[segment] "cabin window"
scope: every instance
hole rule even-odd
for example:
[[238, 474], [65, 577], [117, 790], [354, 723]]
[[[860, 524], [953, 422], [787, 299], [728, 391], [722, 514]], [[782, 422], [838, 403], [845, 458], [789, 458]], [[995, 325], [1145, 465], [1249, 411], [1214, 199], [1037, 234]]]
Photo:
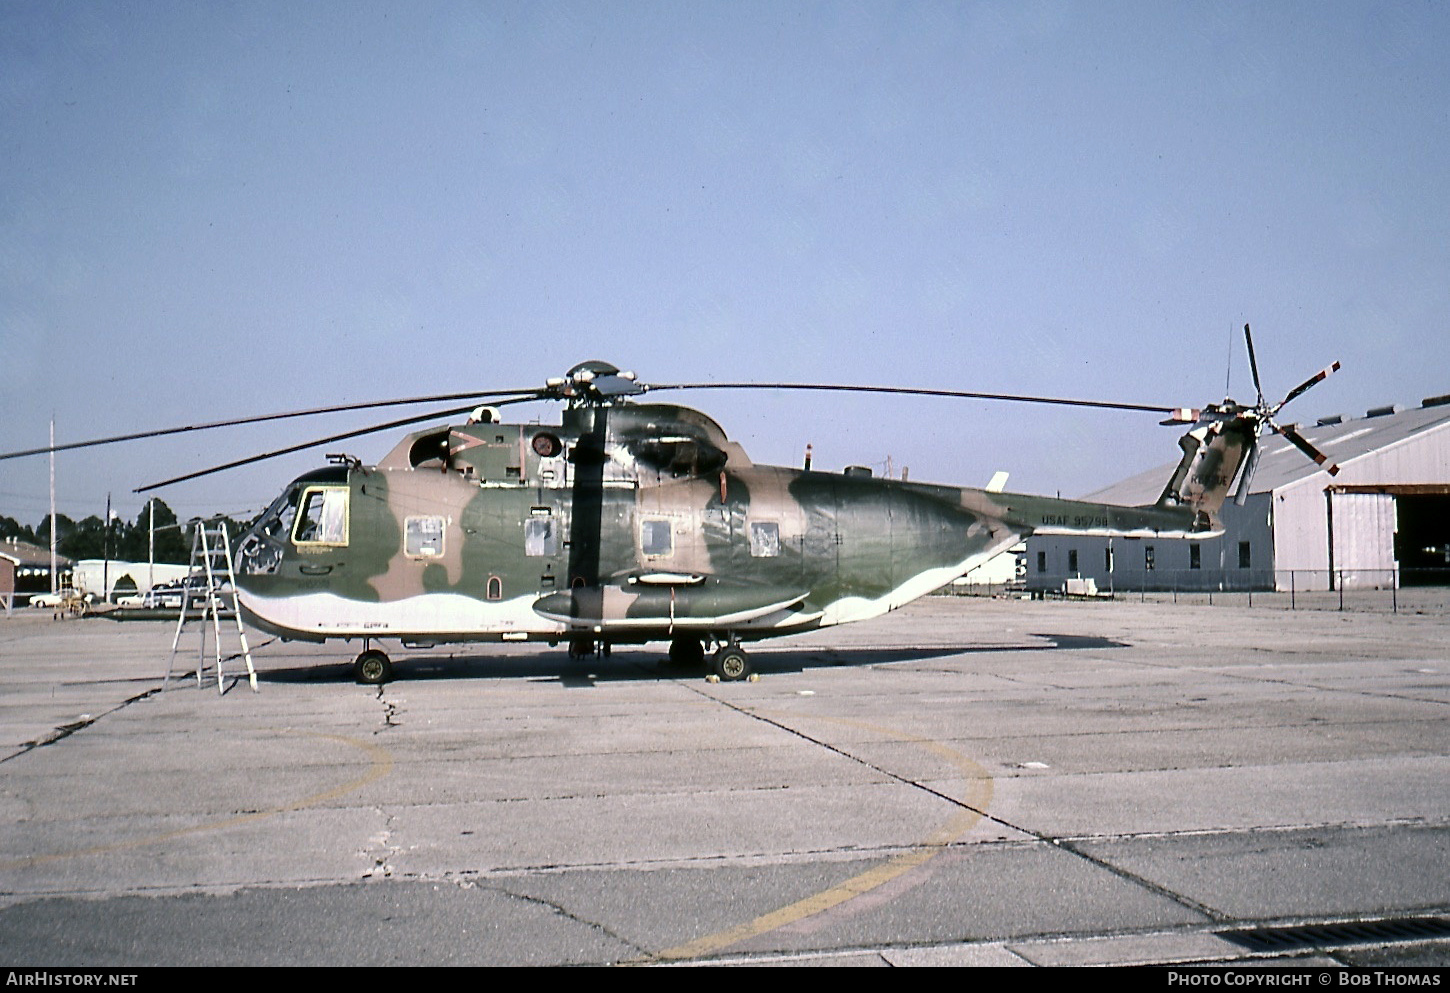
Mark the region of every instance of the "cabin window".
[[408, 556], [428, 558], [442, 556], [444, 549], [444, 518], [434, 516], [405, 518], [405, 552]]
[[750, 549], [752, 557], [776, 557], [780, 555], [780, 539], [778, 522], [759, 522], [750, 524]]
[[553, 518], [549, 516], [537, 516], [524, 520], [525, 554], [532, 557], [552, 557], [558, 553], [558, 532]]
[[348, 489], [344, 487], [316, 487], [305, 490], [300, 504], [295, 527], [294, 540], [299, 543], [346, 545], [348, 541]]
[[502, 581], [500, 577], [496, 575], [490, 575], [487, 581], [486, 588], [486, 599], [492, 601], [497, 601], [502, 599]]
[[1144, 565], [1145, 571], [1153, 571], [1155, 568], [1155, 550], [1153, 545], [1147, 545], [1144, 549]]
[[641, 524], [641, 549], [645, 556], [661, 557], [672, 555], [672, 528], [669, 520], [644, 520]]

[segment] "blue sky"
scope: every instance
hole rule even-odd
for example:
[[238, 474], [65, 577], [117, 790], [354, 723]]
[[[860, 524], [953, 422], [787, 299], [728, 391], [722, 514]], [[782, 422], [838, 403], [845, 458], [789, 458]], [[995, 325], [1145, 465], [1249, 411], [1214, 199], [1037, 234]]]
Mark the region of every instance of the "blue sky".
[[[1437, 3], [546, 3], [100, 3], [2, 0], [0, 25], [0, 452], [42, 445], [53, 413], [60, 441], [347, 401], [536, 384], [586, 358], [606, 358], [650, 381], [782, 380], [903, 385], [1193, 405], [1251, 392], [1239, 329], [1252, 322], [1267, 392], [1278, 395], [1336, 358], [1345, 369], [1284, 412], [1299, 421], [1450, 392], [1450, 7]], [[711, 412], [757, 461], [796, 464], [810, 442], [820, 468], [891, 461], [917, 479], [978, 485], [1005, 468], [1011, 489], [1078, 495], [1173, 457], [1175, 436], [1149, 416], [973, 402], [717, 393], [667, 396]], [[132, 488], [203, 466], [387, 418], [360, 414], [136, 443], [58, 457], [59, 510], [74, 517], [103, 511], [107, 492], [128, 518], [142, 506]], [[182, 514], [258, 510], [292, 477], [322, 461], [321, 449], [161, 492]], [[0, 463], [0, 512], [34, 524], [47, 512], [47, 460], [42, 457]], [[372, 462], [397, 439], [385, 434], [339, 446]], [[554, 410], [512, 408], [548, 421]]]

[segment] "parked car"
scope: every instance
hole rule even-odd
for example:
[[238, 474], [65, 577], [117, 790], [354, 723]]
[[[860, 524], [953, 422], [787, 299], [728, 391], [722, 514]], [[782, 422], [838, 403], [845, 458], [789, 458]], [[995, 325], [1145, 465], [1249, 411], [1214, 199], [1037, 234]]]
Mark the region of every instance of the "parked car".
[[181, 583], [162, 583], [154, 586], [144, 595], [141, 606], [148, 608], [177, 609], [182, 605], [184, 592]]
[[31, 607], [53, 609], [78, 600], [85, 603], [94, 602], [94, 595], [89, 593], [83, 593], [71, 587], [65, 587], [55, 593], [43, 593], [32, 596], [29, 602]]
[[[140, 607], [176, 610], [182, 607], [184, 597], [189, 591], [191, 608], [200, 608], [206, 605], [206, 579], [194, 577], [188, 580], [157, 584], [141, 599]], [[230, 591], [230, 586], [224, 584], [217, 589], [217, 607], [223, 607], [228, 605], [224, 595]]]

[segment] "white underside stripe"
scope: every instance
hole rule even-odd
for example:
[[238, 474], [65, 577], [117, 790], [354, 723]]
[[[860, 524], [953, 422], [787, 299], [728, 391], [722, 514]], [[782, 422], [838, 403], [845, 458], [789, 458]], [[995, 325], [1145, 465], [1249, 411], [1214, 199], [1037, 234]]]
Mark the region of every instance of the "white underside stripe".
[[[540, 594], [531, 594], [502, 601], [483, 601], [456, 593], [429, 593], [397, 601], [371, 602], [352, 600], [325, 591], [282, 597], [264, 597], [238, 590], [242, 607], [275, 627], [321, 637], [398, 636], [436, 637], [440, 640], [500, 637], [527, 637], [542, 639], [568, 635], [572, 627], [564, 620], [542, 616], [532, 608]], [[677, 619], [673, 627], [709, 631], [725, 628], [737, 631], [799, 630], [810, 627], [825, 627], [872, 618], [910, 603], [961, 576], [1017, 539], [1012, 535], [996, 546], [954, 565], [923, 571], [879, 598], [844, 597], [812, 615], [789, 609], [794, 600], [767, 611], [709, 619]], [[625, 618], [587, 626], [592, 630], [619, 631], [671, 627], [668, 619]]]

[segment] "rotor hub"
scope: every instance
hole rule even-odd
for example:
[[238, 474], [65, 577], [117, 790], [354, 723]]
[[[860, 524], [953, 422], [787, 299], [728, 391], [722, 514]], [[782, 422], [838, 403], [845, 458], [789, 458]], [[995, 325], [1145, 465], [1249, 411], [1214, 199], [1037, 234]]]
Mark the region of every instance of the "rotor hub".
[[604, 405], [622, 401], [627, 397], [642, 394], [649, 388], [636, 381], [636, 373], [622, 370], [611, 364], [597, 359], [575, 364], [564, 377], [550, 378], [546, 384], [547, 396], [567, 400], [571, 406], [586, 405]]

